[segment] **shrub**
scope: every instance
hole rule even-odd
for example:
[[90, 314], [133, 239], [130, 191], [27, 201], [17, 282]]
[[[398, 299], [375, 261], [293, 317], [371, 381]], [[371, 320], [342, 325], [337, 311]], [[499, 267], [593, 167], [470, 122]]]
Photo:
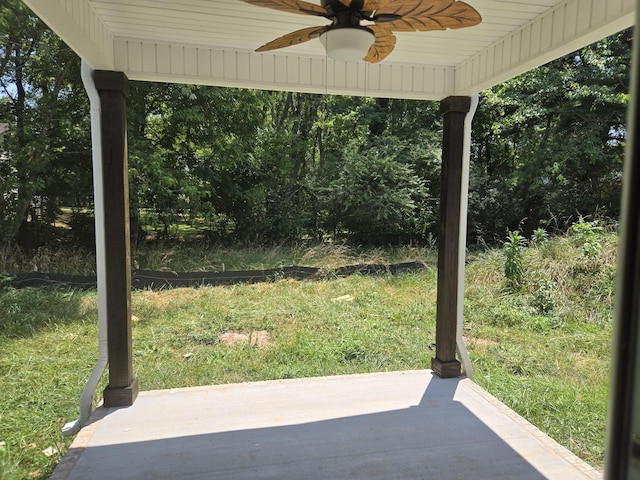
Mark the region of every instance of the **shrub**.
[[533, 245], [537, 246], [545, 244], [548, 240], [548, 233], [543, 228], [539, 227], [533, 231], [530, 241], [530, 244]]
[[508, 287], [513, 291], [517, 291], [521, 290], [524, 282], [524, 267], [523, 250], [525, 246], [525, 239], [518, 230], [509, 231], [503, 247], [506, 257], [504, 271]]
[[598, 237], [604, 231], [603, 227], [599, 226], [597, 221], [588, 222], [581, 216], [578, 222], [573, 224], [568, 231], [572, 236], [576, 244], [582, 247], [583, 253], [584, 256], [590, 258], [596, 257], [602, 248], [601, 244]]

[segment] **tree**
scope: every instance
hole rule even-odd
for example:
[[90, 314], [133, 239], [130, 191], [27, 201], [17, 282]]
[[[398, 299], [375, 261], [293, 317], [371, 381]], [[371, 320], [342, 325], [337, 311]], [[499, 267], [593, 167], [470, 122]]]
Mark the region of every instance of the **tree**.
[[520, 227], [529, 235], [540, 223], [553, 222], [563, 227], [580, 214], [596, 214], [618, 218], [623, 150], [626, 132], [625, 121], [628, 96], [631, 30], [626, 30], [484, 92], [474, 126], [474, 150], [471, 201], [471, 225], [476, 235], [497, 239], [503, 236], [505, 231]]
[[132, 187], [132, 218], [138, 218], [141, 209], [152, 213], [151, 221], [157, 225], [161, 235], [169, 237], [169, 228], [184, 218], [209, 225], [208, 234], [214, 234], [219, 224], [223, 224], [221, 233], [226, 233], [226, 220], [233, 222], [237, 235], [247, 235], [255, 220], [255, 210], [261, 207], [260, 166], [252, 154], [256, 143], [256, 134], [263, 126], [270, 99], [268, 92], [183, 85], [148, 84], [131, 82], [133, 93], [129, 107], [130, 163], [130, 180]]
[[37, 232], [50, 225], [58, 213], [58, 208], [62, 203], [85, 202], [91, 185], [91, 169], [87, 115], [88, 105], [80, 81], [79, 60], [71, 50], [19, 1], [11, 0], [0, 6], [0, 121], [9, 123], [9, 133], [5, 141], [5, 154], [0, 161], [2, 204], [0, 208], [1, 238], [3, 242], [19, 240], [24, 246], [35, 246], [46, 238], [38, 238]]
[[387, 139], [362, 151], [353, 145], [351, 150], [345, 150], [344, 164], [337, 179], [332, 182], [328, 198], [333, 208], [331, 224], [338, 238], [343, 231], [349, 240], [358, 244], [383, 245], [402, 243], [415, 236], [418, 219], [418, 201], [425, 196], [424, 183], [415, 173], [412, 165], [402, 160], [406, 155], [407, 147], [400, 142], [391, 142]]

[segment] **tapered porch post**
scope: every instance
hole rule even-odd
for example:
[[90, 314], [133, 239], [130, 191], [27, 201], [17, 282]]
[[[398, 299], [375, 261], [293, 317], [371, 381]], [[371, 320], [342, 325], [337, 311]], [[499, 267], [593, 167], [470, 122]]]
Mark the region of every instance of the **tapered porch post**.
[[439, 376], [445, 378], [458, 377], [461, 373], [461, 363], [456, 357], [458, 326], [462, 318], [464, 270], [464, 245], [466, 233], [468, 166], [465, 162], [469, 157], [465, 150], [469, 148], [465, 139], [465, 120], [470, 111], [472, 102], [471, 97], [449, 97], [441, 101], [441, 112], [444, 116], [440, 206], [438, 244], [438, 273], [436, 327], [436, 355], [432, 360], [432, 369]]
[[104, 392], [104, 403], [106, 407], [131, 406], [139, 393], [137, 379], [133, 378], [132, 358], [131, 311], [131, 281], [130, 258], [128, 169], [126, 119], [126, 96], [128, 92], [128, 79], [123, 73], [110, 71], [94, 71], [95, 85], [100, 97], [101, 116], [102, 174], [102, 199], [95, 199], [106, 206], [104, 213], [106, 308], [109, 369], [109, 383]]

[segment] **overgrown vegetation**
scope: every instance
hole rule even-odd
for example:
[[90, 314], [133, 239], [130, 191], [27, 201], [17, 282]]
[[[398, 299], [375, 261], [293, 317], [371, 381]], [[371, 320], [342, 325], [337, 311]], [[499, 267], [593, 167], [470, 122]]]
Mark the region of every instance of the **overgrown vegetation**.
[[[435, 253], [430, 249], [360, 250], [326, 244], [312, 248], [290, 247], [232, 250], [223, 247], [198, 251], [190, 247], [147, 250], [136, 258], [142, 268], [166, 268], [170, 270], [222, 269], [275, 267], [294, 263], [327, 267], [364, 262], [393, 262], [421, 259], [429, 266], [426, 270], [394, 276], [330, 278], [315, 282], [273, 279], [270, 283], [209, 288], [133, 292], [134, 366], [143, 390], [283, 378], [391, 370], [428, 368], [433, 353], [436, 288]], [[602, 467], [610, 356], [610, 341], [617, 237], [610, 227], [584, 221], [563, 237], [550, 238], [541, 231], [518, 251], [523, 266], [519, 289], [512, 289], [504, 272], [508, 256], [503, 249], [481, 251], [470, 256], [467, 272], [465, 336], [475, 369], [476, 382], [591, 464]], [[77, 400], [97, 354], [97, 293], [67, 290], [3, 289], [0, 296], [0, 378], [0, 446], [1, 479], [46, 478], [71, 441], [61, 436], [61, 424], [78, 416]], [[595, 255], [584, 255], [585, 235], [598, 250]], [[81, 264], [74, 259], [65, 270], [74, 274]]]
[[617, 237], [595, 222], [581, 221], [571, 228], [569, 235], [551, 240], [533, 241], [520, 251], [523, 268], [522, 281], [518, 290], [513, 290], [508, 279], [500, 275], [505, 258], [503, 253], [496, 251], [483, 252], [468, 267], [465, 316], [469, 347], [476, 370], [475, 381], [555, 439], [595, 466], [601, 467], [604, 451], [604, 435], [611, 351], [612, 314], [617, 244]]

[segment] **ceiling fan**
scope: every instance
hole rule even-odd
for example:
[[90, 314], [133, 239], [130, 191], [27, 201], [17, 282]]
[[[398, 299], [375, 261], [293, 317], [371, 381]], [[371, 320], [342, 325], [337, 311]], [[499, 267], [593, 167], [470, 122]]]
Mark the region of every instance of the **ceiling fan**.
[[[364, 60], [371, 63], [380, 62], [392, 52], [396, 44], [396, 38], [393, 32], [408, 32], [455, 29], [477, 25], [481, 22], [481, 16], [474, 8], [462, 1], [452, 0], [322, 0], [320, 5], [301, 0], [241, 0], [246, 3], [292, 13], [319, 16], [332, 21], [331, 25], [308, 27], [292, 32], [267, 43], [255, 51], [260, 52], [292, 46], [317, 38], [323, 43], [329, 56], [337, 60], [348, 61]], [[362, 21], [371, 22], [361, 26]]]

